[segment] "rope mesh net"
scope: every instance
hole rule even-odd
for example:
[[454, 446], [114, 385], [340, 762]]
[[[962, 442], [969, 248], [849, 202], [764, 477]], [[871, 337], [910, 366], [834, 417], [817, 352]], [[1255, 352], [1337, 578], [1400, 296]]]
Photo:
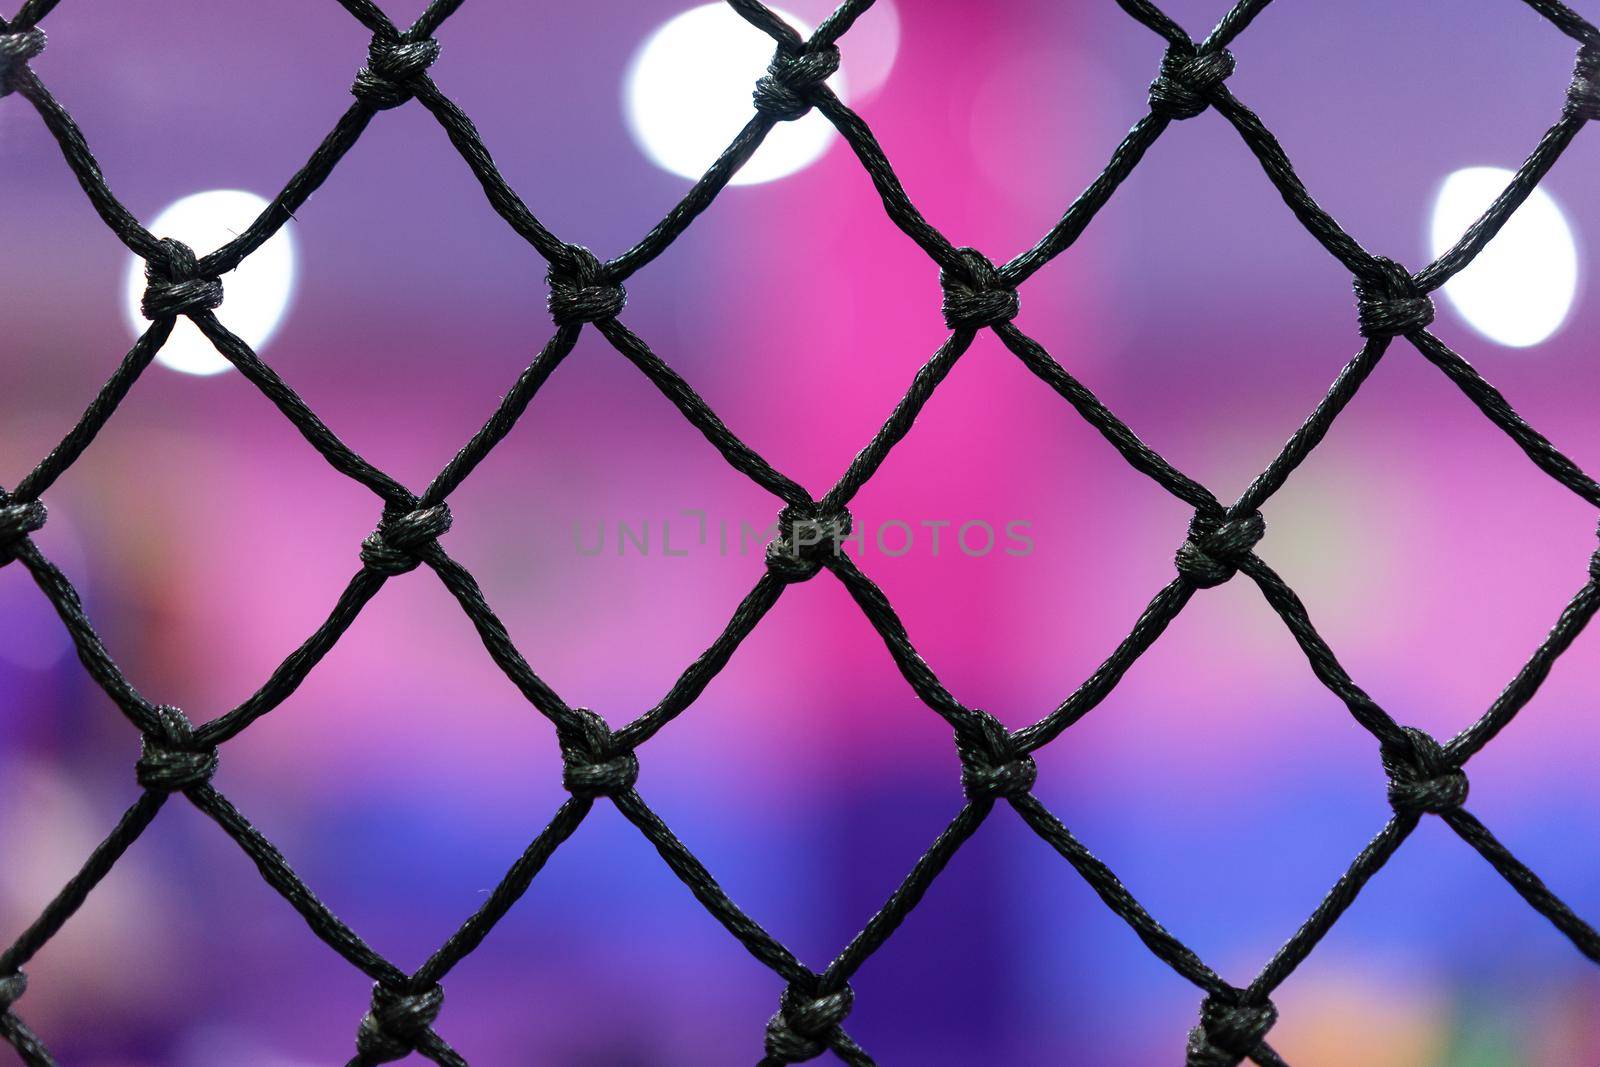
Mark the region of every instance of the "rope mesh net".
[[[1467, 810], [1466, 762], [1514, 718], [1600, 607], [1600, 553], [1573, 568], [1580, 586], [1541, 645], [1481, 717], [1447, 742], [1396, 721], [1347, 674], [1295, 593], [1253, 550], [1267, 532], [1261, 509], [1319, 443], [1398, 336], [1439, 369], [1546, 474], [1600, 509], [1600, 485], [1515, 413], [1501, 392], [1430, 332], [1433, 292], [1468, 265], [1511, 217], [1587, 122], [1600, 117], [1600, 31], [1558, 0], [1522, 0], [1580, 48], [1562, 112], [1496, 200], [1445, 253], [1416, 272], [1366, 249], [1316, 204], [1271, 132], [1226, 86], [1236, 63], [1228, 48], [1271, 0], [1240, 0], [1200, 42], [1147, 0], [1116, 0], [1129, 16], [1166, 40], [1166, 53], [1149, 88], [1149, 109], [1114, 150], [1108, 164], [1036, 245], [1002, 264], [950, 241], [918, 212], [867, 124], [825, 85], [840, 63], [840, 41], [873, 0], [847, 0], [806, 39], [757, 0], [728, 0], [729, 6], [776, 43], [770, 69], [753, 88], [754, 117], [676, 206], [638, 243], [609, 262], [552, 234], [502, 178], [472, 123], [427, 73], [441, 53], [434, 34], [463, 0], [436, 0], [404, 30], [368, 0], [338, 0], [373, 36], [352, 90], [355, 100], [304, 165], [245, 232], [207, 256], [146, 231], [112, 193], [78, 125], [29, 66], [47, 44], [40, 23], [59, 0], [27, 0], [13, 20], [0, 20], [0, 94], [31, 103], [101, 218], [148, 267], [142, 310], [151, 323], [58, 446], [0, 500], [0, 565], [23, 565], [63, 619], [85, 669], [142, 735], [135, 773], [143, 793], [34, 922], [0, 954], [0, 1034], [30, 1067], [55, 1062], [16, 1010], [27, 984], [22, 969], [51, 940], [176, 792], [218, 823], [323, 942], [375, 982], [370, 1007], [355, 1028], [353, 1067], [421, 1056], [441, 1065], [466, 1063], [438, 1031], [447, 973], [483, 941], [602, 797], [643, 834], [708, 913], [787, 985], [764, 1033], [764, 1066], [804, 1062], [830, 1051], [849, 1065], [875, 1062], [844, 1027], [855, 1000], [849, 979], [888, 940], [960, 848], [1002, 802], [1068, 862], [1152, 952], [1204, 994], [1185, 1052], [1189, 1067], [1286, 1063], [1267, 1040], [1277, 1014], [1271, 998], [1426, 816], [1439, 817], [1588, 958], [1600, 963], [1600, 936]], [[1377, 742], [1393, 813], [1305, 921], [1246, 986], [1231, 985], [1163, 926], [1031, 791], [1037, 777], [1032, 755], [1095, 707], [1194, 596], [1242, 574], [1257, 586], [1306, 656], [1313, 672]], [[384, 958], [329, 910], [261, 833], [211, 783], [223, 745], [289, 697], [389, 579], [423, 566], [435, 573], [471, 620], [491, 658], [557, 731], [569, 796], [473, 916], [413, 973]], [[988, 329], [1139, 471], [1195, 510], [1172, 581], [1156, 593], [1126, 637], [1075, 692], [1039, 721], [1015, 731], [953, 697], [918, 653], [884, 593], [835, 542], [852, 522], [847, 508], [981, 329]], [[333, 467], [379, 497], [382, 518], [359, 550], [361, 564], [326, 619], [244, 703], [200, 725], [135, 690], [101, 642], [71, 582], [30, 540], [48, 519], [41, 496], [90, 445], [171, 333], [185, 315]], [[783, 501], [764, 572], [720, 634], [656, 705], [619, 728], [559, 697], [523, 658], [472, 576], [439, 542], [452, 526], [448, 497], [507, 434], [587, 325], [638, 368], [736, 469]], [[1015, 323], [1021, 283], [1070, 246], [1168, 126], [1211, 110], [1238, 132], [1299, 222], [1352, 275], [1361, 345], [1301, 427], [1235, 503], [1225, 504], [1154, 451]], [[414, 101], [434, 116], [498, 213], [547, 263], [553, 335], [479, 430], [419, 495], [348, 448], [277, 374], [216, 318], [226, 275], [266, 241], [322, 183], [378, 113]], [[826, 571], [841, 582], [877, 632], [912, 690], [952, 728], [966, 802], [880, 909], [824, 970], [813, 970], [739, 907], [640, 795], [638, 748], [688, 707], [790, 585]], [[775, 126], [817, 110], [855, 151], [893, 222], [937, 264], [949, 335], [836, 485], [818, 500], [741, 441], [676, 372], [620, 321], [627, 278], [662, 254], [712, 201]]]

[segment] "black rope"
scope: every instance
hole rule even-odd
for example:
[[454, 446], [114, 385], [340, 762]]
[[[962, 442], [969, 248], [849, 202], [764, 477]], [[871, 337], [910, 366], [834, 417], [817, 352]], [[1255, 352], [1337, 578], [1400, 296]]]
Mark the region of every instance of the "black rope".
[[[1538, 649], [1480, 719], [1447, 743], [1396, 721], [1349, 677], [1297, 596], [1254, 551], [1269, 535], [1263, 509], [1317, 445], [1398, 337], [1447, 375], [1542, 471], [1600, 509], [1600, 485], [1516, 413], [1504, 396], [1430, 332], [1433, 292], [1469, 264], [1509, 220], [1589, 121], [1600, 118], [1600, 31], [1558, 0], [1523, 0], [1580, 47], [1561, 113], [1497, 199], [1448, 251], [1416, 272], [1368, 251], [1315, 202], [1276, 139], [1227, 85], [1238, 64], [1230, 48], [1271, 0], [1240, 0], [1200, 43], [1149, 0], [1116, 1], [1168, 44], [1139, 117], [1101, 171], [1042, 238], [1005, 263], [951, 241], [920, 213], [867, 124], [828, 88], [849, 29], [873, 0], [847, 0], [807, 39], [757, 0], [727, 0], [728, 6], [774, 41], [772, 63], [751, 89], [751, 118], [710, 168], [638, 243], [609, 261], [550, 232], [503, 179], [477, 129], [431, 78], [449, 59], [433, 36], [463, 0], [435, 0], [404, 30], [369, 0], [338, 0], [372, 36], [343, 115], [259, 217], [229, 243], [205, 256], [144, 229], [112, 191], [80, 128], [31, 68], [50, 55], [41, 22], [58, 0], [27, 0], [12, 21], [0, 20], [0, 97], [19, 96], [35, 109], [100, 218], [147, 266], [142, 311], [152, 321], [59, 444], [0, 501], [0, 564], [24, 566], [61, 618], [86, 670], [140, 734], [134, 773], [144, 793], [33, 923], [0, 953], [0, 1037], [31, 1067], [54, 1064], [44, 1045], [15, 1012], [28, 987], [22, 968], [59, 931], [175, 793], [209, 815], [325, 944], [374, 981], [371, 1003], [356, 1026], [351, 1067], [368, 1067], [418, 1054], [440, 1065], [466, 1063], [435, 1029], [445, 1010], [444, 977], [488, 936], [599, 800], [612, 802], [716, 921], [786, 985], [752, 1057], [767, 1066], [803, 1062], [828, 1052], [856, 1067], [874, 1062], [845, 1030], [856, 1001], [849, 981], [900, 926], [955, 855], [1002, 802], [1067, 861], [1150, 951], [1203, 993], [1185, 1056], [1190, 1067], [1284, 1064], [1267, 1039], [1278, 1014], [1270, 995], [1306, 958], [1427, 815], [1438, 816], [1587, 957], [1600, 963], [1600, 937], [1468, 811], [1466, 762], [1511, 722], [1600, 608], [1600, 551], [1573, 566], [1580, 587]], [[1032, 755], [1097, 706], [1196, 594], [1245, 574], [1301, 647], [1314, 674], [1376, 740], [1394, 815], [1248, 987], [1231, 986], [1170, 931], [1032, 793], [1039, 773]], [[223, 745], [290, 697], [387, 581], [422, 567], [439, 578], [475, 626], [489, 656], [557, 732], [568, 798], [478, 909], [411, 975], [375, 952], [323, 904], [278, 851], [211, 783]], [[1195, 512], [1174, 553], [1174, 578], [1154, 596], [1128, 635], [1068, 699], [1033, 725], [1009, 732], [993, 714], [966, 706], [939, 681], [882, 591], [836, 543], [850, 532], [849, 502], [910, 430], [919, 412], [984, 328], [1095, 428], [1129, 464]], [[41, 496], [83, 454], [135, 384], [185, 315], [337, 471], [370, 489], [381, 501], [374, 531], [352, 554], [361, 563], [324, 620], [244, 703], [201, 723], [136, 691], [103, 644], [70, 581], [31, 541], [49, 519]], [[567, 704], [528, 665], [471, 574], [445, 552], [450, 496], [512, 428], [588, 326], [653, 383], [728, 462], [778, 500], [778, 529], [761, 576], [718, 637], [655, 705], [615, 730], [595, 712]], [[1356, 296], [1351, 332], [1366, 339], [1305, 422], [1231, 508], [1165, 460], [1016, 324], [1022, 283], [1071, 246], [1172, 121], [1203, 120], [1211, 110], [1237, 132], [1307, 233], [1347, 268]], [[325, 180], [378, 113], [414, 102], [433, 115], [499, 215], [545, 260], [554, 333], [479, 429], [419, 496], [350, 449], [265, 362], [215, 318], [227, 274], [272, 236]], [[828, 572], [845, 586], [917, 696], [951, 727], [965, 803], [887, 901], [823, 972], [814, 971], [740, 908], [640, 796], [641, 746], [688, 708], [790, 585]], [[820, 500], [768, 462], [728, 428], [688, 382], [622, 323], [626, 280], [661, 255], [711, 203], [774, 127], [815, 110], [833, 124], [858, 158], [892, 222], [933, 261], [950, 336], [920, 369], [884, 424]]]

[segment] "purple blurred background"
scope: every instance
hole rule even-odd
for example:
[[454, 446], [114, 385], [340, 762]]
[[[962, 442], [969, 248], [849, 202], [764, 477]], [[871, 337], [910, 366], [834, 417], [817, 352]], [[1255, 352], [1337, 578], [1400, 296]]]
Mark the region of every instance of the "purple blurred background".
[[[1162, 921], [1230, 981], [1247, 984], [1387, 818], [1377, 746], [1321, 686], [1257, 590], [1239, 582], [1200, 594], [1106, 702], [1042, 753], [1038, 794]], [[483, 898], [563, 799], [554, 733], [495, 668], [447, 592], [424, 571], [391, 582], [294, 697], [225, 748], [217, 783], [363, 938], [402, 967], [415, 967]], [[1596, 516], [1534, 467], [1414, 350], [1399, 342], [1306, 465], [1268, 506], [1263, 556], [1294, 586], [1353, 677], [1399, 720], [1448, 736], [1483, 713], [1583, 582]], [[1230, 500], [1262, 469], [1359, 345], [1347, 273], [1300, 229], [1227, 123], [1209, 113], [1171, 128], [1075, 246], [1023, 287], [1020, 324], [1175, 465]], [[153, 365], [88, 454], [51, 490], [40, 545], [76, 582], [113, 655], [143, 692], [208, 720], [245, 698], [328, 613], [379, 513], [373, 496], [332, 471], [237, 372], [200, 378]], [[962, 802], [949, 731], [910, 691], [842, 587], [826, 577], [790, 590], [694, 706], [642, 750], [641, 792], [753, 917], [820, 969], [880, 905]], [[725, 623], [762, 568], [759, 553], [661, 552], [694, 541], [695, 519], [765, 526], [779, 505], [732, 470], [625, 359], [588, 333], [509, 438], [454, 496], [449, 551], [473, 571], [532, 666], [566, 699], [621, 723], [654, 704]], [[932, 667], [959, 698], [1018, 727], [1054, 708], [1109, 653], [1171, 571], [1189, 516], [985, 334], [852, 508], [868, 532], [888, 521], [1029, 522], [1031, 555], [932, 553], [925, 526], [906, 555], [862, 554]], [[263, 355], [358, 452], [418, 490], [470, 435], [550, 334], [541, 261], [498, 218], [427, 112], [411, 104], [381, 116], [293, 223], [295, 294]], [[888, 221], [861, 167], [837, 137], [819, 161], [781, 180], [729, 189], [664, 257], [631, 280], [625, 320], [772, 464], [820, 494], [833, 483], [944, 337], [935, 266]], [[68, 1066], [303, 1067], [347, 1059], [369, 982], [315, 939], [214, 824], [174, 802], [37, 961], [23, 1013]], [[1514, 0], [1349, 3], [1273, 6], [1239, 40], [1233, 90], [1272, 127], [1319, 200], [1372, 250], [1421, 265], [1437, 190], [1454, 170], [1518, 164], [1561, 108], [1572, 43]], [[1163, 43], [1107, 2], [882, 0], [843, 41], [844, 75], [878, 65], [852, 96], [930, 222], [1000, 260], [1030, 246], [1097, 172], [1144, 103]], [[1201, 995], [1153, 957], [1057, 855], [999, 810], [857, 979], [851, 1030], [884, 1064], [1173, 1064]], [[693, 901], [637, 832], [602, 802], [483, 947], [451, 974], [439, 1031], [473, 1062], [625, 1066], [753, 1062], [781, 986]], [[1291, 1063], [1316, 1067], [1590, 1067], [1600, 1062], [1600, 975], [1468, 847], [1427, 821], [1280, 993], [1274, 1043]], [[52, 43], [34, 67], [78, 119], [117, 194], [144, 220], [208, 188], [274, 194], [345, 108], [367, 34], [332, 2], [67, 1], [44, 22]], [[623, 83], [640, 43], [693, 0], [540, 5], [472, 0], [442, 28], [435, 80], [473, 117], [509, 181], [555, 233], [610, 257], [632, 244], [688, 187], [641, 152], [623, 111]], [[0, 484], [14, 485], [64, 433], [132, 341], [122, 302], [129, 256], [94, 214], [32, 109], [15, 96], [0, 103]], [[136, 795], [137, 735], [80, 669], [60, 624], [20, 566], [0, 570], [0, 942], [28, 924]], [[1474, 811], [1583, 916], [1600, 917], [1598, 636], [1582, 636], [1520, 718], [1471, 765]], [[1543, 344], [1509, 348], [1475, 331], [1444, 298], [1435, 328], [1584, 468], [1600, 471], [1594, 335], [1600, 308], [1582, 275], [1568, 321]], [[1600, 233], [1593, 130], [1545, 182], [1585, 257]], [[1222, 0], [1171, 0], [1166, 9], [1198, 36], [1226, 10]], [[617, 523], [651, 527], [651, 553], [616, 553]], [[598, 556], [576, 549], [573, 525], [610, 531]], [[814, 26], [826, 7], [797, 0], [788, 9]], [[403, 24], [423, 0], [385, 5]]]

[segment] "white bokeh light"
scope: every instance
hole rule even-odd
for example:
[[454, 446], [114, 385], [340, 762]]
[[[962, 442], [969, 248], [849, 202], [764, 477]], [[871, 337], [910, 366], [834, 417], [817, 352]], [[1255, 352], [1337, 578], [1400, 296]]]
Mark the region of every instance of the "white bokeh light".
[[[631, 132], [647, 156], [664, 169], [689, 179], [699, 179], [753, 115], [752, 91], [773, 57], [774, 41], [722, 3], [711, 3], [685, 11], [662, 25], [645, 41], [633, 58], [624, 86], [624, 110]], [[822, 157], [836, 136], [827, 120], [814, 111], [797, 120], [778, 123], [744, 167], [733, 176], [730, 184], [752, 184], [774, 180], [797, 172]], [[773, 9], [803, 36], [812, 30], [791, 14]], [[842, 76], [836, 73], [827, 83], [841, 97], [845, 96]]]
[[[1454, 309], [1471, 327], [1492, 341], [1511, 347], [1528, 347], [1546, 340], [1562, 326], [1575, 302], [1578, 278], [1577, 248], [1570, 224], [1551, 195], [1537, 187], [1477, 258], [1442, 288]], [[1515, 173], [1499, 167], [1470, 167], [1450, 173], [1439, 190], [1431, 221], [1431, 246], [1434, 257], [1448, 250], [1506, 187]]]
[[[220, 321], [256, 351], [272, 336], [285, 314], [293, 287], [295, 268], [293, 243], [286, 224], [233, 271], [223, 276], [224, 302], [215, 312]], [[240, 190], [210, 190], [182, 198], [160, 213], [147, 227], [158, 238], [175, 238], [190, 246], [199, 257], [210, 253], [240, 234], [269, 204], [257, 194]], [[181, 373], [211, 375], [230, 369], [231, 365], [185, 316], [180, 318], [156, 358], [158, 362]], [[131, 328], [139, 335], [150, 325], [139, 308], [146, 284], [144, 261], [135, 255], [129, 264], [126, 283], [126, 312]]]

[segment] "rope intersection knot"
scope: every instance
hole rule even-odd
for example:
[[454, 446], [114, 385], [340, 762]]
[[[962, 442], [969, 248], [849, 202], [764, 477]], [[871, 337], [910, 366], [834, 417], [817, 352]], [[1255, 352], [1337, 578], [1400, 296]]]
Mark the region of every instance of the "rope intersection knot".
[[546, 279], [549, 286], [548, 309], [558, 326], [569, 326], [615, 318], [626, 306], [626, 291], [621, 284], [607, 280], [604, 266], [589, 249], [578, 245], [566, 245], [564, 263], [552, 262]]
[[582, 798], [613, 796], [633, 789], [639, 774], [639, 761], [634, 752], [619, 745], [612, 730], [602, 717], [587, 708], [573, 708], [577, 720], [557, 728], [563, 759], [563, 785], [572, 795]]
[[4, 1016], [15, 1002], [21, 998], [27, 989], [27, 978], [23, 972], [17, 971], [0, 977], [0, 1016]]
[[1399, 752], [1386, 745], [1381, 751], [1382, 762], [1389, 777], [1388, 797], [1395, 811], [1401, 815], [1442, 814], [1460, 808], [1468, 796], [1469, 784], [1466, 774], [1434, 737], [1415, 727], [1401, 727], [1411, 744], [1411, 752]]
[[1148, 97], [1150, 109], [1157, 115], [1170, 120], [1188, 119], [1203, 113], [1214, 100], [1226, 81], [1235, 71], [1236, 64], [1232, 53], [1225, 49], [1203, 52], [1173, 45], [1165, 52], [1157, 77], [1150, 83]]
[[218, 278], [201, 276], [197, 257], [189, 246], [174, 238], [160, 239], [161, 254], [147, 260], [145, 271], [147, 283], [141, 302], [142, 315], [151, 320], [194, 314], [215, 309], [223, 303], [223, 286]]
[[1236, 993], [1231, 1001], [1213, 993], [1202, 1002], [1199, 1024], [1190, 1031], [1187, 1049], [1186, 1067], [1235, 1067], [1257, 1052], [1265, 1036], [1277, 1020], [1277, 1010], [1270, 1001], [1254, 1004], [1239, 1003], [1242, 994]]
[[972, 801], [989, 801], [1022, 796], [1030, 792], [1037, 780], [1037, 766], [1031, 754], [1019, 750], [1007, 729], [991, 713], [976, 711], [977, 729], [956, 730], [956, 743], [962, 766], [961, 778], [964, 794]]
[[1265, 535], [1266, 526], [1264, 518], [1258, 510], [1229, 518], [1226, 514], [1197, 512], [1190, 524], [1188, 538], [1176, 553], [1175, 564], [1181, 577], [1199, 588], [1210, 588], [1224, 583], [1231, 579]]
[[1375, 257], [1369, 274], [1355, 276], [1354, 287], [1358, 300], [1359, 333], [1368, 338], [1387, 338], [1424, 329], [1434, 320], [1435, 309], [1429, 296], [1416, 285], [1411, 275], [1397, 261], [1384, 257]]
[[36, 27], [28, 30], [0, 33], [0, 98], [13, 92], [15, 78], [25, 67], [28, 62], [43, 52], [47, 42], [46, 34]]
[[821, 994], [804, 992], [791, 985], [780, 996], [780, 1007], [766, 1025], [765, 1050], [768, 1057], [782, 1064], [792, 1064], [811, 1060], [822, 1054], [840, 1033], [839, 1026], [848, 1016], [854, 1004], [854, 992], [848, 984], [833, 992]]
[[[1595, 552], [1591, 557], [1589, 565], [1589, 575], [1591, 583], [1596, 585], [1600, 585], [1600, 547]], [[0, 554], [0, 562], [4, 559], [3, 554]], [[3, 540], [3, 535], [0, 535], [0, 540]], [[1596, 534], [1600, 534], [1599, 530]]]
[[940, 271], [940, 284], [943, 291], [942, 314], [947, 325], [951, 330], [966, 329], [975, 330], [1008, 322], [1019, 313], [1019, 299], [1015, 288], [1007, 284], [991, 260], [976, 249], [965, 247], [956, 249], [958, 263], [945, 266]]
[[360, 101], [377, 110], [386, 110], [399, 106], [412, 98], [420, 87], [420, 81], [440, 54], [440, 44], [431, 38], [413, 39], [402, 37], [374, 36], [368, 48], [368, 64], [358, 72], [351, 89], [352, 94]]
[[41, 501], [13, 501], [5, 492], [0, 492], [0, 567], [14, 560], [25, 538], [43, 527], [47, 519], [47, 509]]
[[384, 517], [374, 531], [361, 543], [360, 558], [368, 569], [390, 577], [409, 572], [421, 563], [423, 553], [451, 528], [453, 519], [448, 505], [442, 502], [431, 506], [402, 511], [386, 509]]
[[1569, 86], [1566, 109], [1567, 113], [1588, 120], [1600, 119], [1600, 44], [1586, 43], [1578, 50], [1573, 78]]
[[826, 80], [840, 68], [841, 56], [837, 46], [829, 45], [818, 48], [807, 47], [797, 50], [780, 46], [768, 68], [768, 73], [757, 81], [753, 94], [754, 107], [762, 114], [780, 121], [791, 121], [803, 117], [814, 105]]
[[142, 788], [164, 793], [184, 791], [207, 784], [215, 773], [219, 760], [216, 748], [196, 746], [192, 727], [186, 716], [176, 707], [164, 705], [155, 709], [158, 722], [157, 729], [143, 734], [141, 755], [136, 764], [136, 778]]
[[443, 989], [437, 984], [419, 992], [404, 992], [393, 990], [380, 983], [374, 986], [371, 1008], [360, 1022], [356, 1041], [358, 1055], [363, 1062], [370, 1064], [388, 1063], [405, 1058], [416, 1050], [440, 1014], [444, 997]]
[[814, 504], [808, 506], [788, 505], [779, 513], [776, 537], [767, 546], [765, 559], [769, 571], [786, 582], [804, 581], [814, 576], [840, 551], [840, 546], [853, 530], [853, 516], [844, 508], [825, 512], [820, 505]]

